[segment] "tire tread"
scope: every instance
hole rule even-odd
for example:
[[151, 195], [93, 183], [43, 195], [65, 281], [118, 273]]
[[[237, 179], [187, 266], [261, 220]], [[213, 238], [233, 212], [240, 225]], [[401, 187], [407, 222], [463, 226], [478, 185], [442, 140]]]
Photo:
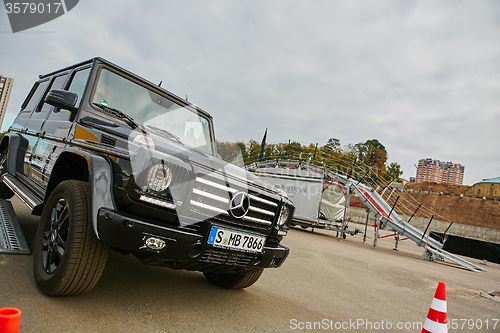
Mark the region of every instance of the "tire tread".
[[259, 279], [263, 272], [263, 270], [261, 269], [243, 274], [220, 274], [216, 273], [204, 272], [205, 277], [212, 283], [216, 285], [225, 289], [235, 290], [240, 289], [246, 288], [252, 285]]

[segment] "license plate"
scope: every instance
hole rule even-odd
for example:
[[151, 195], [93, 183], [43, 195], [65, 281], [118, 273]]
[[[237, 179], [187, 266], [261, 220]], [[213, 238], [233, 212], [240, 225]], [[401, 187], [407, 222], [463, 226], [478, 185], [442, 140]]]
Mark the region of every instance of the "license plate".
[[228, 229], [212, 226], [212, 228], [208, 240], [208, 244], [212, 245], [215, 247], [230, 249], [246, 252], [255, 253], [262, 253], [266, 238], [262, 236], [254, 235]]

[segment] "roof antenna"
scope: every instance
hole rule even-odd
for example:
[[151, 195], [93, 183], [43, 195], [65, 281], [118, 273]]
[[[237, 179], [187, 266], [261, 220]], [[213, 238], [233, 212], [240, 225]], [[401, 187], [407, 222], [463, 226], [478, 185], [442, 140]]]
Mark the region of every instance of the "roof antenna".
[[187, 94], [185, 100], [188, 101], [188, 96]]
[[157, 85], [160, 87], [161, 87], [162, 81], [159, 81], [161, 82]]

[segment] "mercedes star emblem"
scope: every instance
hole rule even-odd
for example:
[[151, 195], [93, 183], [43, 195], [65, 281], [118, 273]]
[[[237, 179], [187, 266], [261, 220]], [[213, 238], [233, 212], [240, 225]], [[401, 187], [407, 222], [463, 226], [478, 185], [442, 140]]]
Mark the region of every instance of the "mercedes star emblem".
[[248, 213], [250, 206], [250, 200], [247, 193], [239, 192], [232, 197], [229, 210], [232, 216], [236, 218], [242, 218]]

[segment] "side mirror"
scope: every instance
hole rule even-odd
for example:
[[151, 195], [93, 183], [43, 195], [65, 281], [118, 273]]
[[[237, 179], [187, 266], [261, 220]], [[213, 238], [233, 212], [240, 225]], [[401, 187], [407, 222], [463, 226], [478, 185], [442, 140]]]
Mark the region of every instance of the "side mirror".
[[53, 89], [46, 96], [44, 101], [49, 104], [53, 106], [73, 112], [77, 112], [76, 104], [78, 99], [78, 95], [76, 93], [64, 90]]

